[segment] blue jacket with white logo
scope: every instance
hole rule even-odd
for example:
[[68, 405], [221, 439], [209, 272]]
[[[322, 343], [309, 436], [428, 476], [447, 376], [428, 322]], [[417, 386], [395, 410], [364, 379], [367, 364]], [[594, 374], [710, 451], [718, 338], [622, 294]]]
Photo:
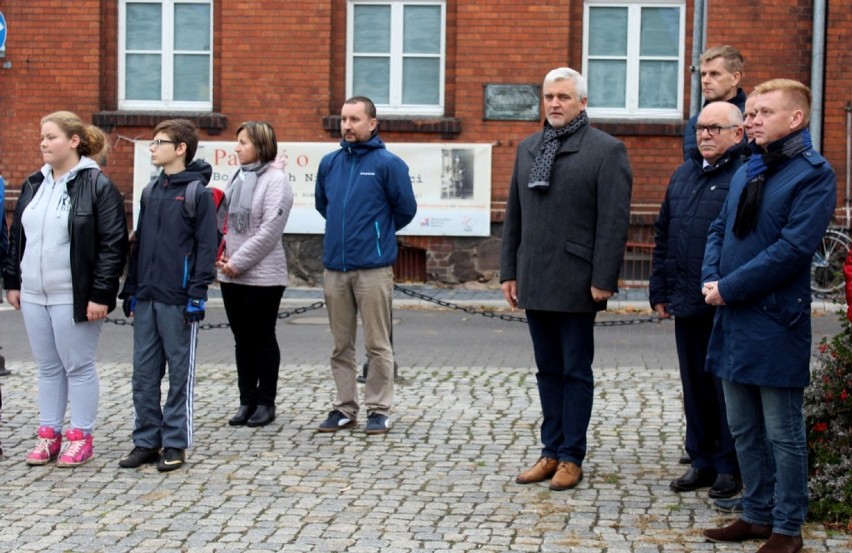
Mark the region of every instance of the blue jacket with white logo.
[[407, 165], [398, 157], [388, 151], [375, 133], [368, 141], [357, 143], [341, 142], [341, 149], [324, 156], [319, 165], [315, 190], [315, 207], [326, 220], [324, 243], [323, 264], [328, 270], [343, 271], [391, 266], [397, 259], [397, 246], [395, 233], [407, 225], [415, 216], [417, 208]]

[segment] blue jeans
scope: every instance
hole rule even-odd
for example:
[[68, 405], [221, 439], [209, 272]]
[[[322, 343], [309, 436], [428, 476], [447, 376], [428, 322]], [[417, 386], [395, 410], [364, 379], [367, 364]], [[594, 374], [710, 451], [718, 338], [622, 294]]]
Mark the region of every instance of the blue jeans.
[[808, 460], [803, 408], [803, 388], [788, 388], [748, 385], [723, 380], [729, 426], [734, 438], [744, 486], [743, 509], [742, 519], [752, 524], [772, 526], [775, 533], [793, 536], [799, 535], [808, 509]]
[[597, 313], [565, 313], [527, 310], [527, 317], [538, 370], [536, 375], [543, 416], [541, 428], [542, 456], [575, 463], [581, 467], [586, 453], [586, 435], [591, 415], [594, 390], [592, 367], [594, 352], [594, 320]]

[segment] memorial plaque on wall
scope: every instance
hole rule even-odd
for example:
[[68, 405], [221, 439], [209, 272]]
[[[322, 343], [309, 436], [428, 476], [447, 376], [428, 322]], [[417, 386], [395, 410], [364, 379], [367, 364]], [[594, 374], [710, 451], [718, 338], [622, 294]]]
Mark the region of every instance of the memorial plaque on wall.
[[484, 120], [511, 120], [538, 121], [540, 117], [540, 86], [536, 85], [510, 84], [485, 84], [483, 96], [484, 106]]

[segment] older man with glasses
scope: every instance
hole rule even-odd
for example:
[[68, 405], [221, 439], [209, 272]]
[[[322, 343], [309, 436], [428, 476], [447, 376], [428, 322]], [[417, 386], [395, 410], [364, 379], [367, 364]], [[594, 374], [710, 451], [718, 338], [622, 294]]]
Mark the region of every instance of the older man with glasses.
[[736, 495], [741, 487], [734, 444], [727, 423], [721, 381], [705, 371], [705, 361], [716, 309], [705, 303], [701, 290], [701, 270], [708, 230], [725, 202], [732, 177], [743, 163], [743, 117], [737, 106], [727, 102], [716, 102], [707, 105], [700, 113], [695, 128], [697, 149], [692, 150], [690, 159], [680, 166], [672, 175], [656, 224], [656, 233], [649, 293], [651, 306], [661, 318], [675, 317], [675, 334], [683, 392], [684, 409], [686, 418], [686, 450], [691, 460], [690, 470], [670, 484], [671, 490], [682, 492], [708, 487], [710, 498], [726, 498]]

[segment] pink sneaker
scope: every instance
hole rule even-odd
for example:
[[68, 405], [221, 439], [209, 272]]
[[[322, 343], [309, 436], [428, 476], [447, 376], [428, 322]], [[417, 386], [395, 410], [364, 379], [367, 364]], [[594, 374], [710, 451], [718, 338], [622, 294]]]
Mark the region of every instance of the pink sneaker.
[[83, 431], [78, 429], [70, 429], [65, 433], [66, 445], [57, 462], [57, 467], [76, 467], [84, 464], [93, 458], [93, 439], [91, 434], [83, 434]]
[[43, 426], [38, 428], [38, 441], [35, 447], [27, 456], [25, 461], [27, 465], [35, 466], [44, 465], [58, 457], [60, 451], [62, 436], [50, 427]]

